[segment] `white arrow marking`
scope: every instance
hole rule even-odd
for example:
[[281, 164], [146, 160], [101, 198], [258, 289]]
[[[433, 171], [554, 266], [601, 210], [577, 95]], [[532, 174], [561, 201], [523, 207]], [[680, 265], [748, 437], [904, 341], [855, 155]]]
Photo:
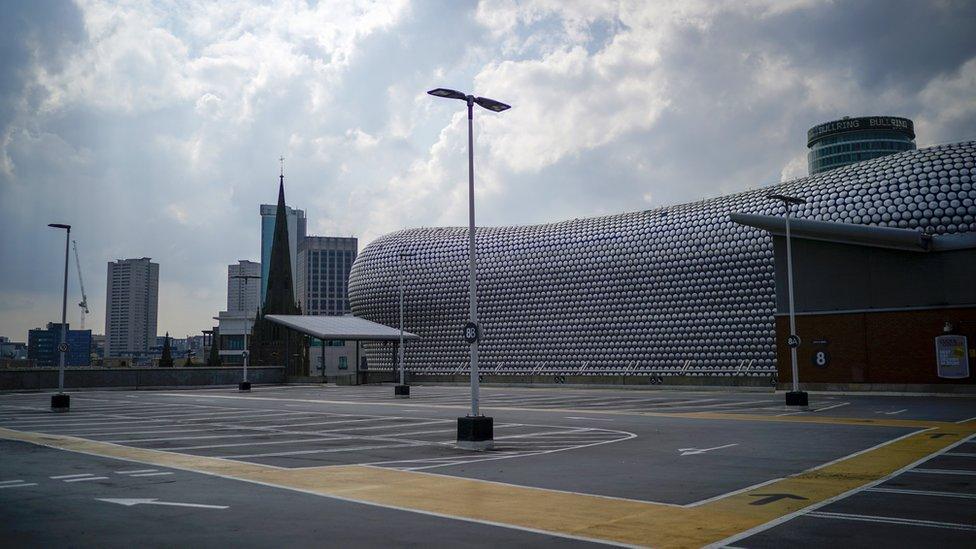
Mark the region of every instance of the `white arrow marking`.
[[94, 498], [101, 501], [123, 505], [129, 507], [140, 504], [157, 505], [186, 507], [214, 509], [226, 509], [230, 507], [226, 506], [188, 503], [168, 502], [163, 502], [153, 498]]
[[714, 450], [722, 449], [738, 445], [735, 443], [726, 445], [710, 448], [701, 449], [697, 448], [686, 448], [678, 449], [679, 452], [681, 452], [680, 456], [690, 455], [694, 455], [703, 453]]

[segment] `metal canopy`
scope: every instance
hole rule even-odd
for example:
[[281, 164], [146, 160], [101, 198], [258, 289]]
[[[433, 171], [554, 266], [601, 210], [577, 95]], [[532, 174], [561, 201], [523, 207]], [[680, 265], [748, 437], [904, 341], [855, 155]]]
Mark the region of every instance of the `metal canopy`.
[[[344, 316], [277, 315], [268, 315], [264, 317], [272, 322], [282, 325], [318, 339], [335, 340], [380, 341], [390, 341], [399, 339], [400, 333], [398, 329], [390, 327], [350, 315]], [[418, 335], [407, 332], [403, 332], [404, 339], [421, 339]]]
[[[791, 231], [794, 238], [894, 249], [919, 252], [962, 250], [976, 247], [976, 234], [969, 233], [952, 235], [930, 235], [911, 229], [872, 226], [804, 219], [790, 219]], [[785, 221], [782, 217], [749, 214], [733, 213], [728, 217], [735, 223], [765, 230], [780, 236], [784, 235]]]

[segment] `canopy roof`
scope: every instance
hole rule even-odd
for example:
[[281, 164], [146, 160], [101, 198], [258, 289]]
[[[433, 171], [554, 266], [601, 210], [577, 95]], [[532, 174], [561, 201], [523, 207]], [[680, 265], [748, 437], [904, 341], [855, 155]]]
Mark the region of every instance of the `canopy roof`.
[[[976, 233], [929, 235], [917, 230], [899, 228], [883, 227], [791, 218], [791, 236], [796, 238], [920, 252], [933, 252], [972, 249], [976, 247]], [[785, 235], [785, 219], [780, 216], [773, 216], [734, 213], [729, 216], [732, 222], [765, 230], [779, 236]]]
[[[398, 340], [400, 336], [400, 330], [350, 315], [342, 316], [281, 315], [266, 315], [265, 318], [271, 321], [319, 339], [338, 340], [381, 341]], [[407, 332], [403, 332], [404, 339], [421, 339], [418, 335]]]

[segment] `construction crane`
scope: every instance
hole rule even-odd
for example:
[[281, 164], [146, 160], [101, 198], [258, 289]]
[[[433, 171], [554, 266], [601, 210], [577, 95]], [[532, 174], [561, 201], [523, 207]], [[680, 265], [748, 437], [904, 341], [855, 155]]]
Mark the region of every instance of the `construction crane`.
[[85, 330], [85, 321], [86, 315], [90, 313], [87, 302], [87, 298], [83, 282], [76, 241], [72, 240], [74, 250], [79, 281], [82, 297], [82, 301], [77, 304], [81, 309], [80, 320], [80, 329]]

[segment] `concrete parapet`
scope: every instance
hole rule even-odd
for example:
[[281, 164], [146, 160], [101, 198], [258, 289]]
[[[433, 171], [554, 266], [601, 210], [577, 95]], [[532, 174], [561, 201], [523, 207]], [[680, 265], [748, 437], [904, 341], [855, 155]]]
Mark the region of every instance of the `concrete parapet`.
[[[238, 367], [140, 368], [65, 368], [65, 389], [90, 388], [139, 388], [222, 385], [236, 385], [243, 380], [242, 369]], [[58, 388], [58, 368], [22, 368], [0, 370], [0, 390], [37, 390]], [[255, 384], [280, 384], [285, 382], [284, 368], [279, 366], [248, 367], [248, 380]]]

